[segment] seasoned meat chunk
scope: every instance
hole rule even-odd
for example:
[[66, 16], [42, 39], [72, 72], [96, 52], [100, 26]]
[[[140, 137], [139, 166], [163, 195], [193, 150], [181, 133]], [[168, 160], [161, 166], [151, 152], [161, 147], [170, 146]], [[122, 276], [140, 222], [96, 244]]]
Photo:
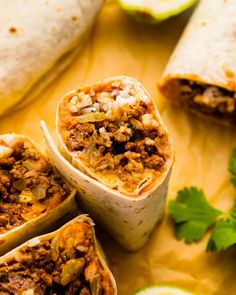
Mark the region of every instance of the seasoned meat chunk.
[[68, 138], [68, 146], [70, 150], [80, 150], [82, 149], [88, 144], [89, 140], [89, 139], [92, 135], [95, 129], [93, 125], [93, 124], [88, 123], [84, 123], [83, 125], [82, 123], [79, 129], [77, 128], [71, 132], [69, 137]]

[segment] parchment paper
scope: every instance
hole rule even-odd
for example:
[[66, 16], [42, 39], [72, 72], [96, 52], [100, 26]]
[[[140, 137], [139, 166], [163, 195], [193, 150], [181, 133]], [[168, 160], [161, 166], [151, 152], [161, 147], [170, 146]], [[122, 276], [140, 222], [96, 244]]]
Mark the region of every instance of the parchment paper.
[[[44, 145], [39, 125], [39, 119], [46, 120], [50, 128], [54, 128], [55, 112], [56, 103], [61, 96], [69, 90], [85, 83], [91, 83], [109, 76], [125, 74], [132, 76], [141, 81], [156, 101], [161, 114], [175, 141], [176, 151], [176, 159], [170, 184], [168, 199], [175, 198], [177, 190], [185, 186], [196, 185], [204, 189], [212, 204], [218, 208], [226, 210], [231, 208], [235, 199], [236, 193], [230, 183], [227, 168], [227, 163], [232, 150], [236, 145], [235, 129], [207, 121], [168, 105], [166, 101], [157, 91], [156, 84], [173, 49], [188, 19], [188, 13], [174, 18], [155, 26], [150, 26], [136, 23], [123, 13], [114, 0], [108, 0], [103, 8], [90, 39], [83, 51], [71, 67], [40, 96], [37, 101], [33, 102], [23, 109], [0, 119], [0, 133], [16, 132], [31, 136], [44, 149]], [[220, 295], [236, 294], [236, 248], [232, 248], [220, 254], [206, 254], [204, 251], [207, 243], [208, 235], [200, 243], [189, 246], [174, 238], [172, 219], [166, 214], [164, 220], [155, 231], [150, 240], [142, 250], [133, 254], [123, 251], [110, 237], [99, 230], [99, 235], [119, 288], [119, 295], [130, 295], [134, 290], [151, 284], [164, 283], [173, 284], [184, 287], [198, 294], [215, 294]]]

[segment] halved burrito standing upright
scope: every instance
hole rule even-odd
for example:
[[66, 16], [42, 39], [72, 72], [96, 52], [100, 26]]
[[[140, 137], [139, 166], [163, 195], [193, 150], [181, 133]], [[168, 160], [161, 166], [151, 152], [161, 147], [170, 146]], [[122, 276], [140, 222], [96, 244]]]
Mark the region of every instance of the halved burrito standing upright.
[[70, 216], [77, 213], [78, 208], [75, 198], [75, 194], [76, 190], [68, 183], [62, 179], [60, 175], [53, 170], [51, 165], [32, 142], [30, 139], [24, 136], [13, 134], [0, 135], [0, 255], [1, 255], [34, 236], [45, 232], [57, 223], [61, 223]]
[[123, 246], [130, 250], [136, 250], [143, 246], [155, 225], [162, 217], [173, 158], [173, 143], [155, 105], [142, 85], [137, 81], [128, 77], [122, 76], [108, 79], [90, 86], [79, 88], [65, 95], [59, 103], [57, 114], [57, 127], [59, 139], [59, 146], [65, 158], [60, 155], [52, 141], [44, 123], [43, 127], [49, 153], [56, 166], [67, 179], [71, 181], [78, 189], [85, 208], [102, 223]]
[[16, 104], [20, 106], [33, 99], [69, 64], [80, 50], [87, 36], [102, 5], [103, 0], [52, 0], [48, 1], [36, 0], [12, 0], [10, 1], [0, 0], [0, 23], [1, 23], [0, 36], [0, 116]]
[[160, 88], [163, 93], [175, 103], [178, 103], [200, 113], [231, 123], [236, 124], [236, 36], [235, 32], [236, 22], [235, 14], [236, 8], [236, 2], [233, 0], [216, 0], [212, 1], [206, 0], [201, 0], [198, 6], [184, 32], [174, 52], [160, 81]]
[[117, 295], [116, 283], [103, 258], [95, 236], [92, 220], [85, 215], [80, 215], [56, 231], [42, 236], [36, 237], [8, 253], [0, 258], [0, 294], [40, 295], [47, 294], [60, 294], [101, 295]]

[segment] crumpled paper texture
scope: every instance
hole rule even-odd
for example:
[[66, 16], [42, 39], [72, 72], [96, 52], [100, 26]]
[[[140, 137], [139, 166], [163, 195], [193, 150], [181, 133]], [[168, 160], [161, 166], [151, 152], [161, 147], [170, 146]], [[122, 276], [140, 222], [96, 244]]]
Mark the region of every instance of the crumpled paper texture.
[[[114, 75], [129, 75], [140, 80], [155, 99], [161, 114], [175, 141], [176, 153], [176, 159], [173, 169], [168, 196], [168, 200], [175, 197], [178, 190], [184, 186], [195, 185], [204, 189], [211, 203], [218, 208], [229, 211], [235, 200], [236, 193], [230, 182], [230, 176], [227, 170], [227, 163], [232, 150], [236, 145], [235, 128], [222, 126], [218, 124], [199, 117], [172, 106], [159, 94], [156, 85], [171, 53], [174, 48], [189, 17], [188, 13], [168, 20], [155, 26], [150, 26], [136, 23], [121, 11], [115, 0], [107, 0], [103, 8], [88, 42], [83, 51], [74, 62], [72, 66], [41, 94], [38, 99], [24, 108], [0, 119], [0, 133], [15, 132], [30, 136], [44, 149], [44, 145], [39, 125], [39, 119], [44, 119], [53, 130], [54, 126], [56, 105], [59, 98], [66, 92], [82, 84], [93, 82]], [[144, 248], [137, 253], [129, 253], [121, 249], [109, 235], [105, 234], [99, 229], [98, 233], [117, 282], [120, 295], [130, 295], [135, 290], [152, 284], [165, 283], [184, 287], [198, 294], [207, 294], [226, 295], [236, 293], [236, 249], [232, 248], [219, 254], [215, 253], [204, 253], [209, 234], [198, 244], [188, 245], [174, 239], [173, 224], [166, 211], [165, 218], [157, 228]]]

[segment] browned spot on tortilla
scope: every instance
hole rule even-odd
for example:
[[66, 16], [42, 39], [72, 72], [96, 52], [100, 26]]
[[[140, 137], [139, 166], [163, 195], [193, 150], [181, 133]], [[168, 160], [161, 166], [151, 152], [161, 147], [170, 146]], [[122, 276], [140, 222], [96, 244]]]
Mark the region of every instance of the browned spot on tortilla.
[[124, 219], [123, 223], [127, 224], [129, 223], [125, 220]]
[[141, 207], [143, 208], [136, 209], [135, 212], [136, 213], [138, 213], [145, 209], [145, 207]]
[[119, 206], [121, 205], [117, 202], [114, 203], [118, 206]]
[[77, 16], [73, 16], [70, 18], [74, 21], [76, 21], [78, 19]]
[[9, 30], [10, 33], [15, 34], [17, 32], [17, 28], [13, 27], [10, 27]]
[[140, 220], [138, 224], [139, 225], [141, 225], [143, 222], [143, 220]]
[[5, 240], [0, 240], [0, 245], [4, 244], [5, 242]]

